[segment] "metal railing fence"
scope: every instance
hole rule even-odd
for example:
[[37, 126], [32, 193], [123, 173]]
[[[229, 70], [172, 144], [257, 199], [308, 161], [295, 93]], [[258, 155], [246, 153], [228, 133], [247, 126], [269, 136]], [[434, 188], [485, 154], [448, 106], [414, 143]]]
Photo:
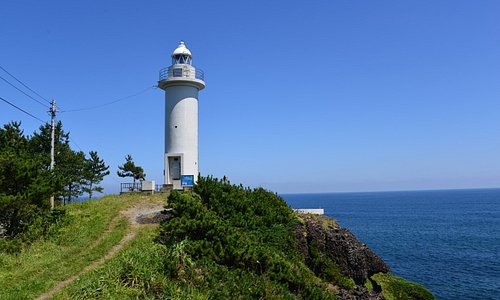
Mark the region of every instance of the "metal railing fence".
[[[192, 66], [194, 70], [194, 75], [192, 71], [191, 73], [191, 68], [183, 68], [178, 66], [180, 65], [175, 65], [160, 70], [159, 75], [159, 81], [162, 81], [167, 80], [171, 78], [185, 78], [196, 79], [204, 81], [204, 74], [203, 70], [200, 69], [193, 66]], [[181, 70], [178, 73], [177, 70]]]

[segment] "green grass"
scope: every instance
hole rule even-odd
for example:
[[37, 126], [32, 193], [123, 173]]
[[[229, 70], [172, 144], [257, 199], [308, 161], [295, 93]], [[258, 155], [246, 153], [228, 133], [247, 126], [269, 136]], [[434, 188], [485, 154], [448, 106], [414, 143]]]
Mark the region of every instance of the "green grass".
[[369, 290], [367, 291], [371, 291], [373, 290], [373, 286], [370, 280], [366, 280], [364, 286]]
[[168, 251], [165, 246], [157, 244], [153, 242], [157, 232], [157, 226], [142, 226], [139, 230], [135, 239], [119, 254], [101, 266], [90, 272], [85, 274], [55, 295], [53, 299], [155, 299], [168, 297], [168, 299], [208, 299], [202, 293], [188, 284], [171, 280], [164, 272], [164, 265]]
[[397, 277], [389, 274], [379, 273], [371, 277], [376, 283], [382, 287], [382, 293], [386, 300], [390, 300], [409, 299], [420, 300], [434, 299], [434, 297], [427, 289], [422, 286], [408, 281], [402, 278]]
[[140, 195], [125, 195], [123, 196], [106, 196], [99, 200], [95, 200], [82, 203], [75, 203], [67, 206], [66, 223], [56, 230], [54, 235], [48, 238], [36, 241], [17, 255], [0, 253], [0, 299], [32, 299], [49, 290], [56, 283], [77, 274], [87, 266], [104, 255], [123, 238], [128, 228], [128, 222], [124, 217], [120, 217], [118, 213], [131, 204], [140, 201]]

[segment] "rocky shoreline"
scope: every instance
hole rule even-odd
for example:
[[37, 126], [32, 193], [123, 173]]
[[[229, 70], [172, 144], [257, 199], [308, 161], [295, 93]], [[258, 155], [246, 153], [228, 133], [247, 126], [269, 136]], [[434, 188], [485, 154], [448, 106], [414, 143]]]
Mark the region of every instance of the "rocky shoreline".
[[[356, 285], [349, 290], [340, 288], [336, 291], [340, 299], [384, 299], [379, 285], [371, 278], [374, 274], [391, 272], [389, 266], [375, 253], [359, 240], [348, 230], [339, 226], [335, 221], [328, 217], [320, 215], [316, 215], [305, 214], [299, 216], [303, 223], [295, 227], [295, 236], [297, 240], [298, 250], [305, 256], [305, 262], [309, 268], [315, 269], [311, 257], [312, 247], [317, 248], [321, 254], [328, 257], [339, 266], [342, 274], [353, 279]], [[369, 290], [365, 284], [368, 280], [372, 288]]]

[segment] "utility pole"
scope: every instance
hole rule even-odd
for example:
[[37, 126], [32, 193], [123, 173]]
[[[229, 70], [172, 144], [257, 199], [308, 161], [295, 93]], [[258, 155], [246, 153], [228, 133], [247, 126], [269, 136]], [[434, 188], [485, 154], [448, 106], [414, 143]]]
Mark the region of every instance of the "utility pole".
[[[54, 154], [55, 152], [55, 127], [56, 107], [56, 101], [53, 99], [51, 103], [51, 108], [49, 112], [51, 113], [51, 144], [50, 155], [51, 159], [50, 166], [50, 170], [54, 170], [55, 158]], [[50, 203], [51, 209], [54, 209], [54, 196], [53, 194], [50, 198]]]

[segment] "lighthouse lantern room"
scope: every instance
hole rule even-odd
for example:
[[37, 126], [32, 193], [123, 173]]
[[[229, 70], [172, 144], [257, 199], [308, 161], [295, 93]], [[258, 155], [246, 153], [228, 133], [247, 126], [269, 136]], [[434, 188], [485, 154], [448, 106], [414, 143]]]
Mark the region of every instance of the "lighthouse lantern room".
[[160, 70], [158, 86], [165, 91], [165, 138], [164, 183], [167, 188], [182, 189], [184, 185], [189, 185], [196, 182], [198, 178], [199, 167], [198, 162], [198, 92], [205, 87], [204, 74], [202, 70], [197, 68], [192, 65], [192, 54], [182, 41], [172, 54], [172, 66]]

